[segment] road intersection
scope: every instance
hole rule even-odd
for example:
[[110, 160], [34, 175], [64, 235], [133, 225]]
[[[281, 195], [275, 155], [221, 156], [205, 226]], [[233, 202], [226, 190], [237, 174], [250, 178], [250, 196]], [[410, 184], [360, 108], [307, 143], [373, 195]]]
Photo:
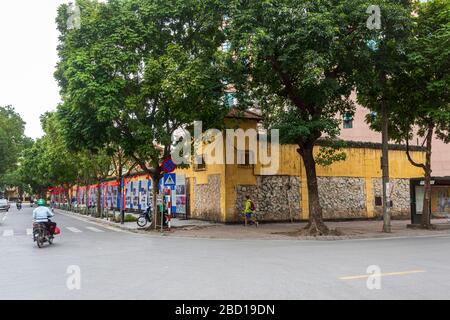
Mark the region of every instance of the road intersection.
[[[450, 299], [450, 236], [375, 240], [333, 241], [321, 241], [221, 240], [174, 238], [123, 232], [56, 213], [55, 220], [63, 232], [55, 241], [54, 245], [39, 249], [33, 243], [30, 233], [32, 208], [25, 207], [21, 212], [13, 208], [0, 226], [0, 299], [236, 299], [240, 300], [297, 299]], [[367, 283], [372, 276], [368, 271], [373, 266], [380, 269], [380, 288], [370, 290]], [[71, 289], [68, 280], [74, 267], [80, 271], [80, 289]]]

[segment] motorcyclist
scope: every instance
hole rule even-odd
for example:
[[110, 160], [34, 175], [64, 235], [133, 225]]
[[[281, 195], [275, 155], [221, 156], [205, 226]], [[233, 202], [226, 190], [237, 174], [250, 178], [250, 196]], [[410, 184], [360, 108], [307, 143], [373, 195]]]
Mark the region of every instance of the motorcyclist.
[[16, 206], [18, 210], [22, 209], [22, 203], [21, 199], [18, 199], [16, 202]]
[[33, 222], [36, 223], [40, 223], [44, 224], [47, 228], [51, 235], [53, 235], [56, 227], [56, 223], [54, 223], [49, 219], [55, 216], [54, 215], [53, 213], [50, 209], [46, 207], [46, 201], [43, 199], [39, 199], [37, 202], [38, 206], [37, 208], [33, 210]]

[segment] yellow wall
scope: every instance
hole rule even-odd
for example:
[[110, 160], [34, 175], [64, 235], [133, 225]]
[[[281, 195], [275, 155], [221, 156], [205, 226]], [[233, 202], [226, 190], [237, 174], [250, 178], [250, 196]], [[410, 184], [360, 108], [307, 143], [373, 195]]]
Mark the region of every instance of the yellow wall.
[[[236, 199], [236, 186], [241, 185], [256, 185], [257, 177], [261, 171], [261, 166], [257, 164], [253, 167], [243, 167], [236, 165], [207, 165], [206, 170], [197, 172], [192, 169], [178, 170], [176, 174], [183, 174], [191, 180], [190, 191], [191, 216], [195, 216], [193, 211], [194, 187], [194, 176], [199, 184], [207, 184], [209, 175], [221, 175], [221, 212], [222, 222], [236, 221], [237, 213], [235, 209]], [[374, 200], [372, 178], [381, 178], [381, 168], [380, 163], [381, 149], [355, 148], [344, 148], [347, 157], [345, 161], [337, 162], [327, 167], [317, 166], [317, 176], [322, 177], [354, 177], [365, 179], [367, 217], [374, 217]], [[300, 191], [302, 200], [301, 211], [295, 214], [297, 219], [308, 219], [308, 196], [305, 170], [300, 156], [297, 151], [298, 145], [281, 145], [280, 150], [280, 167], [276, 175], [293, 176], [300, 177], [301, 182]], [[405, 151], [394, 150], [389, 152], [390, 175], [392, 179], [407, 179], [423, 176], [422, 170], [411, 165], [406, 156]], [[239, 127], [244, 129], [256, 128], [257, 122], [253, 121], [240, 122], [228, 120], [228, 127]], [[424, 160], [424, 152], [412, 152], [413, 159], [420, 162]], [[315, 147], [316, 155], [321, 147]]]

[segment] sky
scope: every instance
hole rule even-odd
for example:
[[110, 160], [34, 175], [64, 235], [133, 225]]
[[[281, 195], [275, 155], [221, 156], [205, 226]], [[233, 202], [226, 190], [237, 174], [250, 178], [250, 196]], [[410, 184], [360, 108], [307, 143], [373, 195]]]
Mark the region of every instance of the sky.
[[57, 7], [61, 4], [71, 2], [67, 0], [0, 0], [0, 106], [12, 105], [26, 122], [26, 135], [33, 138], [37, 138], [43, 135], [39, 119], [40, 115], [47, 111], [55, 110], [57, 105], [60, 101], [59, 90], [53, 75], [58, 60], [56, 48], [58, 41], [58, 35], [55, 22]]

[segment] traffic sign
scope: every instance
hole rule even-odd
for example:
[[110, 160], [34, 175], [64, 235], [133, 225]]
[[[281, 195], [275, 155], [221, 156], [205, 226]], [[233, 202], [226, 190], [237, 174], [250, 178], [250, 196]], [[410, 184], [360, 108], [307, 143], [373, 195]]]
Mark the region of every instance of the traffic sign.
[[167, 186], [176, 186], [176, 174], [172, 173], [168, 174], [165, 174], [164, 177], [164, 185]]
[[171, 173], [175, 171], [176, 169], [176, 165], [173, 161], [172, 159], [166, 159], [162, 164], [162, 169], [163, 169], [165, 173]]

